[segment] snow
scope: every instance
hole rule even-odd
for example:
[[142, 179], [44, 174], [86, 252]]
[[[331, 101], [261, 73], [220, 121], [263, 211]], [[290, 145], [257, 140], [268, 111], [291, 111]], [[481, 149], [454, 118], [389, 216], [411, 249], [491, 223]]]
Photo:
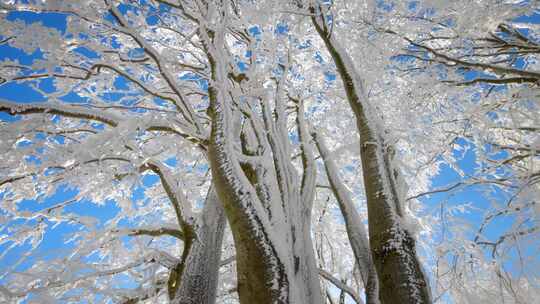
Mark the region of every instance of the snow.
[[[311, 13], [280, 1], [245, 2], [237, 9], [208, 2], [208, 9], [189, 0], [176, 3], [93, 1], [48, 1], [11, 5], [4, 1], [1, 47], [9, 50], [1, 61], [0, 97], [0, 245], [5, 251], [0, 254], [0, 300], [71, 301], [126, 301], [131, 297], [150, 297], [147, 301], [167, 302], [166, 283], [185, 246], [180, 237], [166, 237], [184, 228], [194, 227], [196, 243], [204, 238], [200, 220], [207, 206], [202, 203], [213, 180], [221, 182], [228, 214], [238, 215], [232, 229], [237, 236], [249, 235], [262, 254], [258, 261], [268, 269], [267, 284], [278, 294], [275, 300], [292, 303], [317, 303], [328, 282], [318, 280], [317, 265], [357, 292], [363, 289], [353, 270], [356, 259], [368, 264], [369, 244], [365, 227], [366, 204], [359, 158], [362, 148], [377, 151], [372, 163], [383, 186], [372, 195], [388, 204], [388, 240], [382, 249], [399, 254], [410, 291], [420, 296], [415, 275], [434, 281], [432, 290], [441, 302], [526, 302], [537, 298], [537, 258], [530, 251], [537, 244], [538, 194], [538, 106], [535, 82], [501, 85], [483, 84], [455, 87], [441, 81], [463, 80], [463, 73], [453, 67], [464, 63], [438, 64], [401, 57], [415, 52], [401, 36], [435, 47], [449, 47], [443, 54], [479, 63], [468, 68], [486, 68], [464, 73], [501, 79], [515, 74], [538, 78], [536, 54], [519, 55], [515, 66], [505, 62], [507, 55], [479, 58], [476, 38], [489, 37], [483, 30], [503, 22], [535, 39], [538, 27], [525, 21], [535, 2], [516, 7], [513, 1], [448, 2], [382, 5], [351, 2], [321, 2], [324, 12], [332, 15], [330, 40], [343, 60], [358, 99], [372, 137], [360, 146], [351, 107], [345, 103], [345, 92], [333, 65], [310, 21]], [[309, 130], [317, 126], [335, 156], [327, 174], [315, 158]], [[234, 289], [238, 278], [232, 266], [220, 269], [219, 303], [239, 303]], [[230, 231], [225, 234], [224, 256], [231, 256], [235, 250]], [[426, 196], [430, 190], [447, 189], [445, 177], [453, 177], [460, 186]], [[420, 257], [405, 246], [419, 233]], [[77, 193], [72, 201], [55, 192], [65, 186]], [[50, 24], [51, 15], [66, 22], [61, 26]], [[496, 32], [492, 34], [514, 41], [513, 37]], [[430, 42], [429, 36], [450, 35]], [[161, 179], [148, 171], [153, 165]], [[467, 202], [455, 201], [472, 193]], [[216, 96], [209, 96], [207, 88], [215, 89]], [[419, 258], [426, 270], [415, 267]], [[218, 279], [214, 276], [200, 276], [201, 280]], [[207, 109], [210, 98], [215, 98], [212, 109]], [[146, 233], [132, 233], [137, 229], [147, 229]]]

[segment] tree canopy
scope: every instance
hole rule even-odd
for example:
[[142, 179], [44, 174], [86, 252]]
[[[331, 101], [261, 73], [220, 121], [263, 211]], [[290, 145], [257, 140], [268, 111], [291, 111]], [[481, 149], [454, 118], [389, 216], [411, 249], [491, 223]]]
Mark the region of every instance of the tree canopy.
[[529, 303], [540, 296], [540, 205], [540, 102], [538, 98], [540, 37], [538, 1], [318, 1], [160, 0], [24, 1], [0, 0], [0, 300], [12, 303], [328, 303]]

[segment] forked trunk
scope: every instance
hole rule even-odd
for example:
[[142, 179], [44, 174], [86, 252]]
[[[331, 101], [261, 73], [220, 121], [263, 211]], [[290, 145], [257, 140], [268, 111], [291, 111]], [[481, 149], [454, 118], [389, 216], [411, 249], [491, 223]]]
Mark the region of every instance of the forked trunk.
[[260, 148], [257, 155], [244, 154], [251, 151], [249, 143], [242, 140], [234, 126], [235, 101], [229, 88], [227, 64], [223, 59], [224, 32], [211, 32], [206, 40], [209, 60], [212, 70], [212, 78], [209, 86], [210, 112], [212, 127], [209, 146], [209, 157], [212, 174], [219, 198], [225, 209], [235, 242], [239, 299], [241, 304], [322, 304], [322, 299], [311, 239], [310, 227], [311, 197], [304, 197], [299, 189], [298, 179], [294, 174], [295, 170], [290, 162], [290, 156], [286, 151], [287, 136], [277, 130], [277, 124], [268, 113], [263, 119], [250, 115], [252, 126], [246, 126], [247, 133], [252, 127], [253, 132], [267, 135], [258, 137]]
[[[214, 101], [215, 105], [212, 110], [214, 115], [209, 153], [213, 178], [220, 200], [223, 204], [231, 227], [236, 247], [238, 291], [241, 304], [256, 304], [320, 304], [322, 300], [310, 232], [310, 209], [298, 208], [299, 200], [280, 202], [280, 192], [268, 192], [269, 195], [264, 202], [257, 194], [256, 188], [267, 186], [271, 188], [276, 186], [265, 184], [252, 185], [241, 166], [230, 143], [233, 139], [226, 136], [230, 119], [227, 116], [224, 102]], [[215, 91], [210, 94], [215, 99], [222, 98]]]

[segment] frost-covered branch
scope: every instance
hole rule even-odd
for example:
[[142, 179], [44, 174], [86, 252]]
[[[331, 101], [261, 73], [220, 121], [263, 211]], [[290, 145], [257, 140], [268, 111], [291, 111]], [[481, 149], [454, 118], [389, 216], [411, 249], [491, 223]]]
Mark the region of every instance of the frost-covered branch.
[[103, 155], [102, 157], [98, 158], [83, 159], [79, 161], [73, 162], [66, 165], [49, 165], [43, 166], [38, 170], [34, 172], [30, 172], [23, 174], [14, 176], [10, 176], [0, 179], [0, 186], [18, 181], [28, 177], [39, 175], [43, 175], [46, 171], [50, 170], [59, 171], [57, 172], [51, 173], [48, 175], [54, 176], [60, 172], [71, 171], [84, 165], [92, 164], [110, 161], [116, 161], [126, 163], [130, 163], [133, 161], [125, 157], [119, 156], [111, 156]]
[[[65, 117], [87, 119], [97, 121], [107, 124], [113, 127], [117, 127], [122, 122], [126, 120], [124, 117], [90, 106], [80, 105], [73, 105], [57, 102], [31, 103], [15, 103], [4, 99], [0, 99], [0, 110], [12, 114], [33, 114], [40, 113], [61, 115]], [[146, 121], [145, 128], [149, 131], [160, 131], [173, 133], [197, 143], [204, 142], [202, 135], [198, 134], [188, 125], [178, 122], [175, 125], [168, 120], [162, 119], [151, 119]], [[179, 129], [177, 126], [178, 124], [182, 125]], [[92, 129], [91, 133], [96, 133]]]
[[4, 99], [0, 99], [0, 111], [7, 112], [13, 114], [22, 114], [45, 113], [63, 115], [68, 117], [95, 120], [109, 125], [114, 127], [118, 125], [122, 118], [114, 114], [96, 110], [82, 106], [71, 105], [59, 102], [35, 103], [16, 103], [8, 101]]
[[305, 119], [304, 115], [304, 101], [288, 97], [296, 103], [297, 109], [297, 115], [296, 120], [299, 138], [302, 163], [304, 169], [301, 182], [301, 188], [300, 188], [302, 199], [307, 208], [311, 208], [312, 203], [315, 191], [316, 177], [316, 166], [314, 158], [313, 147], [311, 140], [311, 135], [308, 128], [308, 124]]
[[491, 246], [492, 248], [492, 257], [495, 258], [497, 254], [497, 249], [499, 245], [500, 245], [508, 239], [512, 239], [517, 240], [515, 239], [520, 238], [536, 232], [540, 231], [540, 226], [534, 226], [529, 228], [521, 230], [511, 232], [503, 235], [499, 237], [496, 241], [492, 242], [486, 241], [476, 241], [475, 243], [479, 245]]
[[192, 123], [200, 131], [202, 131], [202, 127], [191, 106], [178, 86], [174, 77], [162, 61], [160, 55], [155, 48], [151, 45], [132, 28], [130, 27], [128, 22], [114, 4], [110, 4], [108, 0], [104, 2], [108, 4], [111, 13], [116, 19], [119, 22], [120, 26], [124, 28], [124, 32], [133, 38], [147, 53], [155, 62], [161, 74], [180, 100], [180, 103], [174, 103], [186, 119]]
[[81, 12], [76, 10], [65, 7], [59, 8], [51, 8], [44, 6], [38, 6], [24, 5], [17, 4], [19, 5], [14, 5], [3, 2], [4, 3], [0, 3], [0, 9], [7, 11], [23, 11], [39, 13], [58, 13], [72, 15], [77, 17], [88, 22], [95, 23], [99, 23], [98, 21], [86, 16]]
[[127, 229], [113, 230], [110, 232], [131, 236], [151, 236], [155, 237], [162, 236], [171, 236], [183, 240], [184, 238], [182, 231], [177, 229], [163, 227], [157, 228], [152, 228], [135, 228]]
[[43, 282], [40, 286], [27, 288], [23, 290], [8, 290], [5, 286], [0, 289], [3, 294], [8, 296], [8, 299], [14, 299], [26, 297], [30, 294], [35, 293], [45, 292], [45, 291], [66, 286], [76, 286], [77, 284], [87, 280], [100, 277], [113, 276], [130, 270], [140, 266], [146, 263], [158, 263], [159, 253], [150, 253], [150, 254], [122, 266], [114, 268], [95, 271], [72, 278], [68, 278], [64, 280], [60, 278], [54, 280]]
[[184, 231], [184, 233], [190, 233], [192, 228], [194, 218], [191, 209], [191, 203], [188, 201], [176, 180], [171, 174], [170, 170], [164, 166], [161, 162], [151, 159], [145, 164], [160, 177], [163, 186], [173, 206], [180, 225]]
[[[407, 40], [414, 46], [423, 49], [432, 54], [437, 62], [450, 66], [460, 66], [470, 68], [475, 68], [487, 71], [491, 71], [501, 75], [518, 75], [523, 77], [514, 78], [516, 83], [523, 82], [532, 82], [523, 80], [533, 79], [540, 80], [540, 72], [535, 71], [531, 71], [494, 64], [468, 61], [448, 55], [436, 50], [432, 47], [419, 43], [409, 39]], [[498, 81], [508, 81], [508, 78], [503, 78], [503, 80]], [[422, 60], [422, 57], [416, 57], [417, 59]], [[467, 84], [466, 82], [462, 84]]]

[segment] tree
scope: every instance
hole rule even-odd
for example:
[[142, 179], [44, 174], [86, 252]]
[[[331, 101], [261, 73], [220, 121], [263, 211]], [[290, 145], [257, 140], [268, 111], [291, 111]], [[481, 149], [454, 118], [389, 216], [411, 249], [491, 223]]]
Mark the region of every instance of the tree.
[[[238, 75], [230, 75], [227, 50], [226, 31], [238, 34], [239, 42], [252, 47], [250, 38], [237, 29], [227, 27], [229, 23], [237, 18], [242, 22], [240, 8], [224, 3], [210, 3], [203, 9], [202, 18], [197, 20], [203, 46], [207, 54], [211, 72], [209, 87], [209, 110], [212, 123], [209, 153], [213, 179], [220, 198], [224, 205], [235, 241], [239, 298], [241, 303], [322, 303], [311, 237], [311, 210], [314, 196], [315, 170], [311, 146], [303, 117], [303, 107], [299, 103], [296, 118], [303, 169], [303, 177], [299, 179], [291, 158], [291, 148], [286, 129], [287, 116], [284, 98], [284, 88], [288, 71], [288, 62], [278, 65], [282, 75], [272, 75], [272, 66], [261, 66], [263, 75], [258, 75], [257, 66], [253, 64], [248, 71], [248, 78], [240, 79]], [[265, 73], [274, 76], [275, 86], [268, 84], [266, 90], [259, 93], [254, 91], [264, 87]], [[240, 86], [235, 90], [229, 85], [229, 76]], [[268, 87], [274, 88], [275, 94], [268, 96]]]
[[[535, 223], [518, 224], [490, 245], [484, 230], [492, 219], [510, 214], [529, 214], [533, 208], [522, 194], [537, 191], [534, 145], [534, 118], [519, 111], [497, 117], [518, 115], [528, 122], [513, 130], [487, 114], [479, 120], [476, 112], [465, 111], [469, 124], [446, 121], [443, 129], [432, 123], [462, 111], [459, 104], [485, 88], [462, 89], [462, 78], [437, 78], [435, 73], [450, 72], [456, 66], [492, 69], [482, 52], [466, 62], [454, 37], [444, 38], [437, 27], [444, 24], [464, 35], [475, 31], [453, 28], [454, 21], [475, 11], [481, 24], [488, 15], [470, 8], [476, 5], [487, 5], [492, 17], [512, 18], [530, 9], [526, 4], [509, 14], [516, 4], [443, 4], [386, 2], [268, 1], [93, 1], [2, 2], [0, 47], [20, 55], [0, 57], [0, 91], [27, 89], [26, 95], [0, 98], [1, 138], [0, 195], [4, 223], [2, 243], [9, 255], [23, 249], [22, 258], [0, 274], [0, 294], [7, 300], [144, 302], [201, 303], [363, 303], [362, 288], [368, 303], [428, 303], [443, 299], [448, 285], [454, 298], [461, 301], [469, 279], [457, 284], [438, 274], [438, 267], [449, 269], [448, 256], [432, 253], [438, 224], [427, 217], [417, 218], [424, 197], [446, 190], [429, 186], [450, 154], [462, 137], [486, 151], [481, 163], [493, 163], [471, 181], [462, 181], [450, 191], [466, 184], [519, 186], [519, 203], [488, 213], [473, 242], [501, 254], [501, 245]], [[522, 57], [535, 47], [535, 39], [507, 25], [488, 41], [498, 58], [516, 47]], [[530, 84], [531, 72], [508, 64], [484, 83], [498, 84], [517, 77]], [[57, 255], [39, 257], [58, 227], [68, 230], [70, 240]], [[494, 269], [501, 281], [513, 282], [515, 276], [482, 260], [481, 269]], [[513, 96], [507, 91], [491, 90], [485, 100]], [[464, 234], [445, 241], [446, 249], [470, 236]], [[425, 236], [418, 257], [415, 238], [420, 229]], [[489, 157], [491, 149], [497, 145], [510, 154]], [[484, 251], [466, 248], [460, 257], [481, 255]], [[505, 136], [481, 128], [495, 122]], [[441, 51], [432, 40], [453, 46]], [[516, 287], [511, 282], [501, 292], [506, 295]], [[467, 264], [456, 265], [454, 279]], [[520, 145], [508, 145], [506, 135]], [[86, 215], [84, 204], [92, 206]], [[432, 291], [427, 280], [436, 283]], [[520, 293], [514, 299], [527, 299]]]
[[[483, 7], [480, 3], [471, 12], [490, 11], [488, 20], [483, 13], [475, 17], [475, 27], [469, 27], [469, 20], [451, 19], [443, 13], [436, 13], [422, 21], [429, 30], [412, 35], [396, 29], [373, 26], [377, 30], [407, 41], [408, 45], [400, 59], [400, 70], [419, 78], [428, 75], [432, 80], [409, 83], [411, 98], [418, 98], [424, 94], [453, 101], [452, 106], [442, 110], [444, 114], [431, 126], [443, 135], [441, 149], [433, 153], [432, 162], [436, 162], [443, 158], [460, 176], [458, 181], [414, 195], [408, 199], [424, 198], [431, 195], [459, 196], [462, 192], [479, 193], [474, 212], [469, 204], [453, 206], [450, 200], [442, 200], [437, 217], [442, 220], [441, 229], [444, 240], [437, 245], [437, 275], [442, 274], [440, 280], [436, 280], [439, 298], [449, 291], [456, 300], [464, 302], [495, 301], [523, 302], [532, 293], [537, 280], [528, 274], [537, 262], [522, 249], [538, 247], [533, 240], [538, 229], [534, 208], [538, 189], [536, 166], [538, 154], [534, 148], [538, 130], [531, 126], [536, 124], [529, 114], [538, 113], [538, 106], [531, 94], [535, 94], [536, 29], [533, 24], [522, 20], [533, 11], [526, 5], [509, 9], [508, 4], [498, 3]], [[451, 215], [459, 209], [479, 214], [476, 222], [468, 223]], [[473, 156], [478, 167], [465, 170], [459, 163]], [[447, 234], [453, 234], [452, 238], [459, 241], [446, 242]], [[440, 83], [428, 88], [433, 79], [438, 79]], [[487, 277], [492, 282], [497, 282], [496, 286], [488, 285]], [[463, 230], [463, 224], [472, 226]]]
[[397, 183], [398, 171], [392, 168], [394, 149], [385, 138], [384, 130], [379, 121], [377, 112], [370, 103], [361, 77], [348, 53], [333, 36], [328, 21], [328, 12], [326, 6], [309, 7], [313, 24], [327, 48], [334, 61], [338, 73], [342, 80], [349, 104], [355, 116], [358, 130], [360, 134], [360, 150], [368, 209], [371, 255], [376, 268], [381, 288], [380, 298], [383, 303], [431, 303], [431, 297], [427, 279], [424, 274], [417, 257], [414, 238], [402, 223], [405, 216]]

